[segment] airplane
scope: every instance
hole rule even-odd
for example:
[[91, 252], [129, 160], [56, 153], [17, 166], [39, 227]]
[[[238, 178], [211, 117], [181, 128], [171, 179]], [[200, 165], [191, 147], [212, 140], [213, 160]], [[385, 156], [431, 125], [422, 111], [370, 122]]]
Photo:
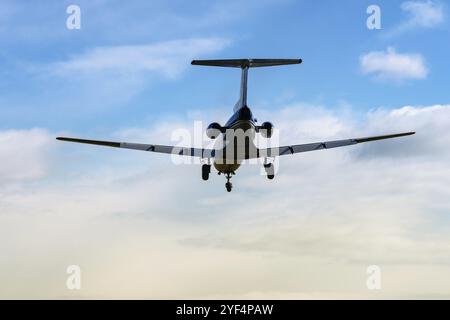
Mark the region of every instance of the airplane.
[[278, 156], [290, 155], [298, 153], [339, 147], [379, 140], [401, 137], [415, 134], [415, 132], [406, 132], [391, 134], [311, 143], [265, 148], [257, 148], [253, 141], [256, 133], [267, 139], [272, 137], [274, 127], [271, 122], [266, 121], [259, 125], [253, 115], [251, 110], [247, 104], [247, 86], [248, 70], [252, 68], [298, 64], [302, 63], [302, 59], [222, 59], [218, 60], [192, 60], [191, 65], [222, 67], [241, 68], [240, 98], [233, 108], [233, 114], [223, 126], [216, 122], [211, 123], [206, 130], [207, 137], [214, 140], [214, 148], [210, 149], [172, 146], [136, 143], [93, 140], [65, 137], [56, 137], [57, 140], [104, 146], [178, 155], [183, 156], [198, 157], [207, 162], [202, 165], [202, 180], [208, 180], [213, 164], [219, 175], [223, 174], [226, 178], [225, 188], [229, 193], [232, 189], [231, 178], [245, 160], [254, 159], [263, 159], [263, 166], [268, 179], [273, 179], [275, 175], [275, 168], [271, 160]]

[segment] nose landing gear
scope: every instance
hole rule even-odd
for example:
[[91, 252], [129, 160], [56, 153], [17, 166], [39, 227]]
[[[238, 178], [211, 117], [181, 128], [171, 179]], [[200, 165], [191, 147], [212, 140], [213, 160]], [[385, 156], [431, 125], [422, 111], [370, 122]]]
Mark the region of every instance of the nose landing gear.
[[230, 182], [231, 178], [231, 174], [232, 173], [229, 172], [225, 173], [227, 181], [225, 185], [227, 192], [231, 192], [232, 188], [232, 183]]

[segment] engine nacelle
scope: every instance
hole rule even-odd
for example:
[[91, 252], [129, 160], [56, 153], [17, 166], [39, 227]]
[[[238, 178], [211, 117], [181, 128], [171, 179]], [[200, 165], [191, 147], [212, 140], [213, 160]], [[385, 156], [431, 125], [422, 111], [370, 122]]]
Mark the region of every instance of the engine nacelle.
[[206, 130], [206, 134], [208, 138], [213, 139], [217, 138], [222, 131], [222, 128], [219, 123], [215, 122], [213, 122], [208, 126]]
[[259, 129], [259, 131], [264, 138], [271, 138], [273, 131], [273, 124], [269, 122], [263, 122]]

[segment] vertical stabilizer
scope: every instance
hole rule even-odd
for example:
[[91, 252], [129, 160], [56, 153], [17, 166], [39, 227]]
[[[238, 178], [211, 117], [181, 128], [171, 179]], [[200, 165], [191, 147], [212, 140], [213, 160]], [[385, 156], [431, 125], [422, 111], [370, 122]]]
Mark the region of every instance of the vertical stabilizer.
[[293, 64], [299, 64], [303, 61], [300, 59], [223, 59], [219, 60], [194, 60], [190, 63], [193, 65], [214, 66], [223, 67], [228, 67], [241, 68], [242, 72], [241, 75], [240, 96], [238, 101], [235, 105], [233, 110], [236, 111], [243, 107], [247, 105], [247, 85], [248, 69], [255, 67], [263, 67], [284, 65]]
[[242, 70], [241, 75], [240, 94], [239, 100], [236, 103], [233, 109], [234, 112], [247, 105], [247, 86], [248, 72], [248, 68], [250, 67], [243, 67]]

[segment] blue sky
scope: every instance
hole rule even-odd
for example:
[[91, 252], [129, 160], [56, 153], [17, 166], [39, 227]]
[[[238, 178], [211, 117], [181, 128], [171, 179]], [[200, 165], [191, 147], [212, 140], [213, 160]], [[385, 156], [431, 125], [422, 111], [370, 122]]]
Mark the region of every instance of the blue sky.
[[[308, 298], [450, 298], [450, 201], [450, 151], [445, 147], [450, 139], [449, 52], [449, 10], [447, 2], [437, 0], [389, 1], [293, 1], [289, 0], [209, 1], [0, 1], [0, 245], [0, 298]], [[261, 175], [261, 166], [243, 165], [233, 179], [234, 191], [226, 194], [223, 176], [212, 175], [208, 182], [202, 182], [199, 165], [175, 165], [166, 155], [64, 143], [54, 140], [59, 135], [171, 145], [174, 129], [192, 129], [194, 121], [225, 123], [238, 97], [240, 74], [236, 69], [197, 67], [189, 65], [192, 58], [254, 58], [303, 58], [301, 65], [253, 69], [249, 75], [249, 103], [260, 122], [270, 120], [279, 131], [281, 144], [295, 144], [416, 130], [414, 136], [280, 158], [277, 176], [270, 181]], [[67, 266], [76, 264], [82, 269], [82, 290], [72, 291], [65, 286]], [[367, 266], [378, 265], [382, 272], [382, 290], [367, 290]], [[66, 29], [67, 7], [75, 3], [81, 8], [81, 30]], [[376, 3], [381, 9], [381, 30], [368, 30], [366, 7]]]
[[[369, 30], [366, 26], [366, 8], [372, 1], [320, 2], [283, 0], [279, 1], [264, 1], [230, 2], [225, 5], [219, 1], [203, 1], [188, 5], [182, 2], [146, 1], [134, 1], [125, 8], [120, 1], [79, 1], [82, 14], [82, 30], [67, 30], [65, 26], [67, 1], [33, 3], [3, 2], [0, 33], [2, 45], [1, 55], [0, 108], [2, 129], [44, 127], [51, 129], [89, 132], [97, 127], [105, 131], [133, 125], [149, 125], [165, 114], [183, 115], [187, 110], [200, 109], [230, 111], [237, 98], [239, 75], [236, 70], [193, 67], [189, 65], [190, 58], [300, 57], [305, 61], [301, 66], [252, 70], [250, 75], [249, 104], [256, 108], [301, 100], [305, 102], [325, 105], [331, 108], [341, 104], [349, 104], [358, 110], [365, 111], [382, 106], [388, 108], [409, 104], [428, 105], [450, 100], [447, 82], [449, 69], [447, 61], [450, 52], [448, 19], [429, 27], [416, 26], [391, 36], [392, 32], [411, 18], [411, 13], [401, 9], [401, 1], [385, 1], [377, 2], [381, 9], [381, 30]], [[139, 70], [129, 76], [121, 76], [115, 81], [117, 74], [86, 74], [81, 77], [78, 70], [59, 76], [53, 74], [57, 63], [64, 63], [100, 47], [129, 46], [149, 46], [167, 42], [195, 38], [220, 40], [207, 48], [182, 55], [182, 47], [174, 47], [177, 52], [177, 68], [186, 65], [176, 76], [167, 78], [158, 70]], [[361, 71], [360, 56], [373, 51], [384, 51], [391, 46], [400, 54], [420, 54], [428, 71], [426, 78], [399, 81], [379, 80]], [[438, 4], [446, 16], [447, 12], [445, 3]]]

